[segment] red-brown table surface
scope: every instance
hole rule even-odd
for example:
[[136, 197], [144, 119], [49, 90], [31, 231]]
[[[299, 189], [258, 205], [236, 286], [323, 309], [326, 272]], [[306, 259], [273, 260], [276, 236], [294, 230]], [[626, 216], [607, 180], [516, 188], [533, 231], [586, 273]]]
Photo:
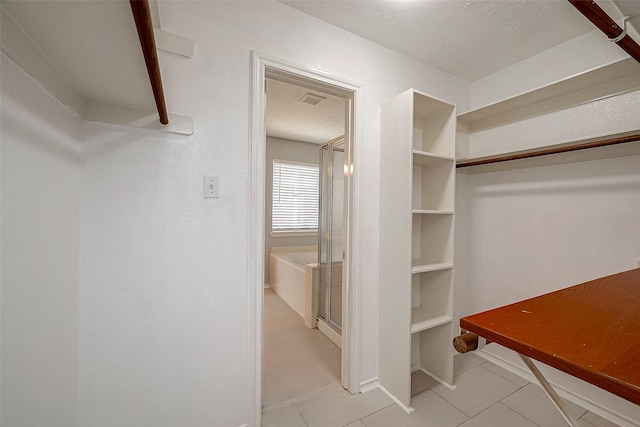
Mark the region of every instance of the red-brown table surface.
[[640, 268], [598, 279], [523, 301], [459, 319], [461, 328], [586, 381], [632, 402], [640, 405]]

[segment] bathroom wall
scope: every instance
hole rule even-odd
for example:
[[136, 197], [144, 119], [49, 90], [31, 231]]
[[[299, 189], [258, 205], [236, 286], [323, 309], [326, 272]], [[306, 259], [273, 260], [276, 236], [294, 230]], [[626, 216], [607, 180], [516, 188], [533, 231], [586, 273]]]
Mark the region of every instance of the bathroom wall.
[[64, 427], [77, 425], [78, 397], [78, 361], [79, 235], [79, 207], [81, 179], [80, 146], [81, 122], [7, 57], [0, 54], [1, 76], [0, 186], [1, 204], [0, 216], [1, 314], [1, 412], [3, 426], [41, 426]]
[[294, 141], [272, 137], [267, 137], [266, 156], [265, 205], [265, 282], [270, 283], [270, 276], [269, 255], [272, 247], [295, 246], [317, 246], [318, 242], [318, 238], [317, 234], [310, 236], [271, 236], [273, 173], [273, 160], [287, 160], [318, 165], [319, 161], [319, 151], [320, 145], [298, 141]]

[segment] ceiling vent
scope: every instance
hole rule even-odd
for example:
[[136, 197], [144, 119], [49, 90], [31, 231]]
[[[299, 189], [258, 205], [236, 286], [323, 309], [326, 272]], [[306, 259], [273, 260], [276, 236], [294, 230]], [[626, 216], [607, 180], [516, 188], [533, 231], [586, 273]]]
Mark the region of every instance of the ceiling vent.
[[306, 93], [300, 100], [300, 102], [312, 105], [316, 105], [322, 101], [326, 99], [327, 98], [316, 94], [308, 93]]

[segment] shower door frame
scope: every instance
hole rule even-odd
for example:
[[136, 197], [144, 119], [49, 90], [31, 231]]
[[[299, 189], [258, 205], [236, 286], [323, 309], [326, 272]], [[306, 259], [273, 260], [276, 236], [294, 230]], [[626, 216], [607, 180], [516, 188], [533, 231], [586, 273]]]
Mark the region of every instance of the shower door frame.
[[[319, 175], [318, 228], [318, 267], [317, 271], [318, 277], [318, 295], [319, 301], [324, 298], [324, 305], [326, 314], [322, 314], [323, 318], [327, 325], [342, 335], [342, 328], [343, 318], [340, 325], [335, 322], [331, 316], [331, 290], [333, 282], [333, 259], [332, 255], [326, 264], [326, 274], [329, 278], [325, 294], [326, 295], [322, 295], [321, 290], [322, 283], [321, 279], [322, 271], [322, 252], [333, 255], [333, 223], [334, 191], [333, 178], [334, 166], [333, 155], [334, 151], [340, 151], [344, 153], [346, 147], [348, 150], [345, 134], [321, 145], [319, 148], [319, 164], [324, 170], [323, 151], [326, 147], [328, 155], [326, 165], [328, 168], [328, 178], [325, 182], [321, 171]], [[330, 237], [328, 240], [328, 247], [323, 248], [322, 217], [324, 211], [323, 200], [323, 184], [329, 185], [328, 205], [327, 210], [331, 219], [326, 231]], [[344, 166], [347, 161], [346, 152], [342, 170], [339, 172], [344, 174]], [[334, 146], [343, 144], [343, 149], [334, 150]], [[321, 316], [318, 302], [318, 310], [317, 317]], [[340, 261], [345, 262], [344, 252]], [[344, 269], [341, 269], [341, 273], [344, 277]], [[343, 310], [339, 316], [343, 317]], [[345, 213], [343, 208], [343, 217], [344, 219]]]
[[250, 188], [248, 204], [249, 230], [248, 243], [249, 259], [248, 266], [249, 296], [248, 317], [248, 396], [249, 426], [260, 426], [262, 417], [262, 375], [265, 229], [265, 182], [266, 132], [265, 125], [266, 105], [265, 80], [267, 76], [282, 79], [302, 80], [315, 83], [324, 89], [349, 94], [347, 101], [350, 119], [345, 126], [345, 137], [349, 138], [347, 185], [348, 197], [345, 247], [347, 252], [344, 266], [347, 283], [343, 283], [343, 303], [342, 366], [341, 383], [351, 395], [361, 391], [360, 377], [356, 365], [360, 358], [361, 348], [359, 337], [360, 295], [359, 273], [363, 262], [360, 250], [360, 243], [363, 233], [355, 221], [361, 208], [357, 196], [362, 185], [356, 167], [359, 162], [362, 133], [362, 122], [359, 118], [362, 111], [362, 89], [360, 85], [318, 70], [277, 59], [252, 51], [251, 55], [250, 168]]

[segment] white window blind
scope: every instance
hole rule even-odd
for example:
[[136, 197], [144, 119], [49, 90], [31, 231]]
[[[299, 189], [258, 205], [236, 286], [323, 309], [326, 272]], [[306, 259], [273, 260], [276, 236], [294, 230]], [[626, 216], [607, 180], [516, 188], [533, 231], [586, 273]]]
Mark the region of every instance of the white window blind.
[[272, 218], [272, 231], [300, 231], [317, 230], [318, 224], [318, 166], [273, 160], [273, 189]]

